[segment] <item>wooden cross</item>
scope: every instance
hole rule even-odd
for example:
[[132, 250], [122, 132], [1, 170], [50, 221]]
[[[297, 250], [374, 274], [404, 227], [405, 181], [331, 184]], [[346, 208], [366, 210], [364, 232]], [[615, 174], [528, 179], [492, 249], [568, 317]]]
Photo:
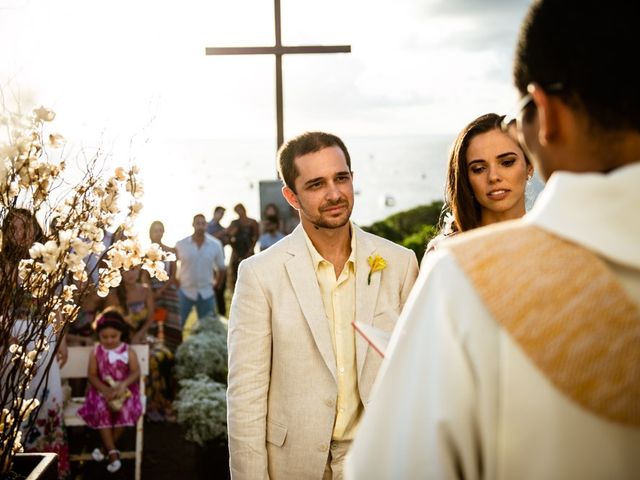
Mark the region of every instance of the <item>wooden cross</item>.
[[275, 55], [276, 61], [276, 99], [277, 121], [277, 143], [278, 149], [284, 141], [283, 128], [283, 91], [282, 68], [282, 56], [285, 54], [307, 54], [330, 53], [351, 53], [351, 45], [327, 46], [283, 46], [281, 42], [281, 27], [280, 0], [274, 0], [275, 26], [275, 45], [272, 47], [224, 47], [218, 48], [212, 47], [206, 48], [206, 55], [250, 55], [271, 54]]

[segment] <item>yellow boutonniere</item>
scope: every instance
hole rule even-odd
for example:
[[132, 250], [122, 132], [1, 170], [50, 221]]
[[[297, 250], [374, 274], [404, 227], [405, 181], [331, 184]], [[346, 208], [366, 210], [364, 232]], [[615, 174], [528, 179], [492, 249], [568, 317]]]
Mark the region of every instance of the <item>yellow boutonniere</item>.
[[370, 267], [370, 271], [367, 280], [367, 284], [369, 285], [371, 281], [371, 275], [375, 272], [383, 270], [387, 265], [386, 260], [382, 257], [378, 255], [373, 256], [368, 256], [368, 263]]

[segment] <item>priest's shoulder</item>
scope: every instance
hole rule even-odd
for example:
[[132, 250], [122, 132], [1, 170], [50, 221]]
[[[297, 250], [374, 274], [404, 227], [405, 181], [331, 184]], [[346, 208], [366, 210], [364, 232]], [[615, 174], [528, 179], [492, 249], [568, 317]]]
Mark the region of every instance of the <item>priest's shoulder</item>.
[[504, 252], [512, 250], [518, 244], [523, 241], [527, 242], [532, 240], [534, 234], [538, 229], [534, 226], [520, 219], [492, 224], [488, 226], [457, 234], [449, 239], [440, 246], [441, 249], [446, 249], [453, 252], [454, 256], [466, 255], [477, 255], [481, 256], [485, 253], [498, 250]]

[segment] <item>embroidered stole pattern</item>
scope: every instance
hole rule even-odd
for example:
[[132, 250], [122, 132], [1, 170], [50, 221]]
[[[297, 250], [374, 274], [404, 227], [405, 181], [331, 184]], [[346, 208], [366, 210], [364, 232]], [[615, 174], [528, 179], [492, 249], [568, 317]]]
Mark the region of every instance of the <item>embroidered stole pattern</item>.
[[604, 262], [587, 249], [520, 222], [508, 222], [462, 236], [448, 244], [461, 268], [468, 276], [494, 318], [505, 328], [526, 354], [554, 385], [573, 400], [593, 413], [619, 423], [640, 427], [640, 311]]

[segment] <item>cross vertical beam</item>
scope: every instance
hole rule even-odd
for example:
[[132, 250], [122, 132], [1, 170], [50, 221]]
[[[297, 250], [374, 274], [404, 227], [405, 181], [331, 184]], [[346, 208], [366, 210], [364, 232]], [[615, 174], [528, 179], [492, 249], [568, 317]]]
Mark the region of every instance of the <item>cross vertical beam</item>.
[[254, 55], [271, 54], [275, 55], [276, 85], [276, 106], [277, 128], [277, 149], [284, 143], [283, 86], [282, 63], [282, 56], [286, 54], [309, 54], [332, 53], [351, 53], [351, 45], [325, 46], [283, 46], [281, 39], [281, 19], [280, 0], [274, 0], [275, 39], [275, 43], [273, 47], [208, 47], [204, 50], [206, 55]]
[[[283, 83], [282, 60], [282, 53], [275, 53], [276, 67], [276, 108], [277, 130], [277, 148], [278, 150], [284, 141], [284, 123], [283, 100]], [[275, 49], [282, 49], [281, 34], [281, 19], [280, 0], [274, 0], [275, 39]]]

